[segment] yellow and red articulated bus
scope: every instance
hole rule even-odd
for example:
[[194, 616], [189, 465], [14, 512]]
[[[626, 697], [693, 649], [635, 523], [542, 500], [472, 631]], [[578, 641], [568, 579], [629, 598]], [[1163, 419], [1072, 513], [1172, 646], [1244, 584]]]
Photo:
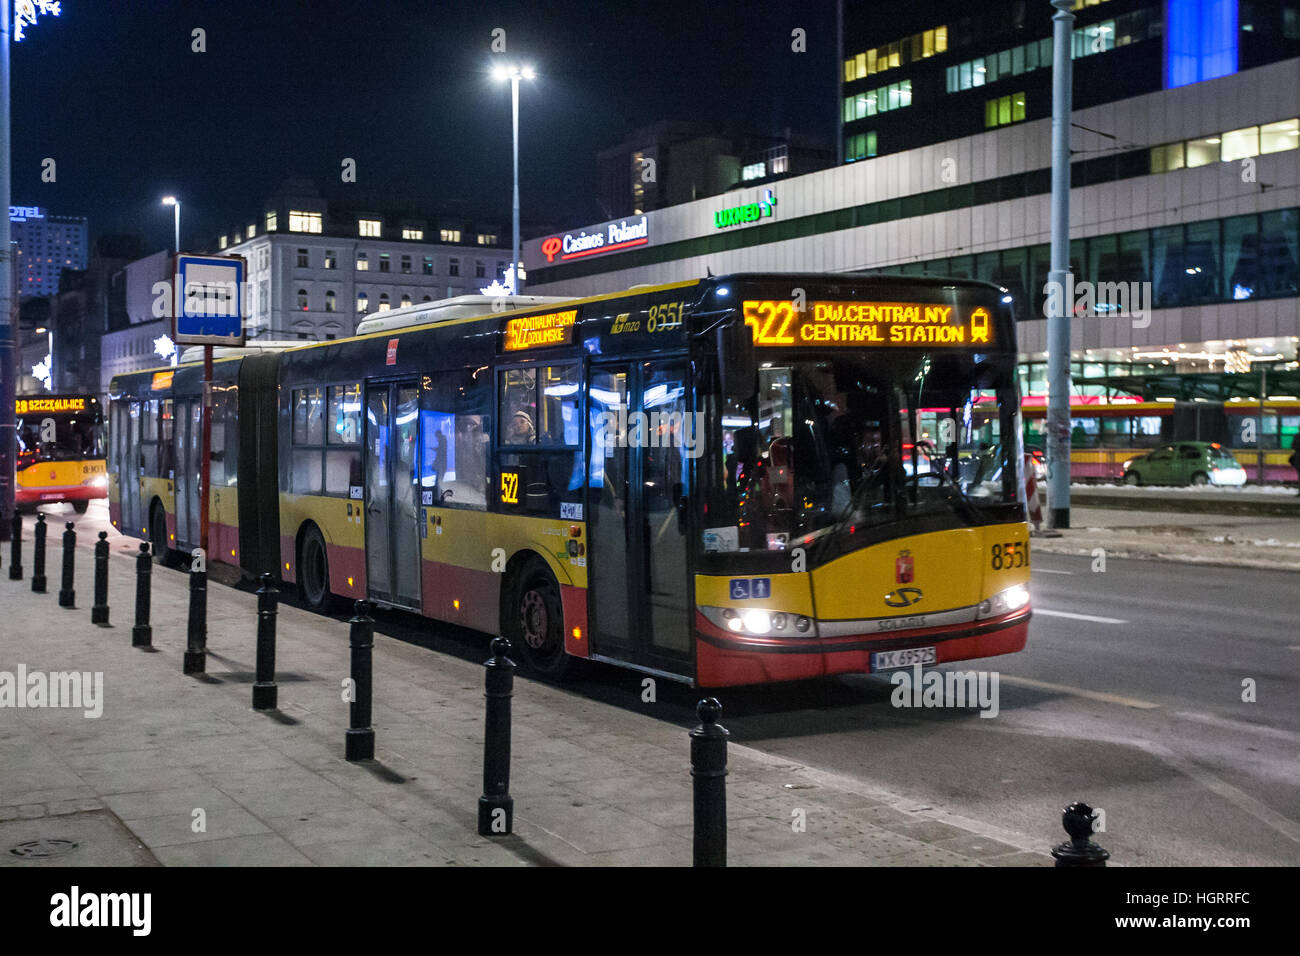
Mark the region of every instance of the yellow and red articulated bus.
[[[577, 658], [603, 661], [701, 686], [752, 684], [987, 657], [1023, 649], [1029, 623], [1029, 542], [1022, 485], [1014, 322], [1006, 290], [982, 282], [862, 275], [756, 274], [718, 277], [583, 299], [540, 301], [500, 314], [486, 298], [452, 311], [441, 302], [381, 313], [348, 339], [252, 352], [218, 352], [214, 370], [210, 558], [297, 584], [306, 604], [323, 610], [339, 599], [363, 599], [510, 638], [527, 665], [558, 676]], [[188, 550], [197, 542], [199, 364], [121, 376], [112, 383], [111, 518], [124, 532], [149, 537], [162, 549]]]
[[102, 431], [102, 405], [95, 395], [22, 395], [16, 398], [17, 455], [15, 503], [27, 509], [46, 503], [69, 502], [79, 514], [86, 511], [91, 499], [107, 497], [107, 480]]

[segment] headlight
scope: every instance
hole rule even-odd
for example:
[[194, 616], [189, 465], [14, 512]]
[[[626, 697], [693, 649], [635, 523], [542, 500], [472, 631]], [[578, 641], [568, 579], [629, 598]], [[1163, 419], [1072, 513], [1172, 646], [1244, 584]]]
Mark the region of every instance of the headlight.
[[1132, 459], [1123, 462], [1122, 467], [1122, 471], [1128, 471], [1131, 467], [1133, 463]]
[[101, 488], [107, 487], [108, 483], [107, 475], [100, 474], [102, 475], [96, 475], [86, 480], [84, 483], [92, 487]]
[[[787, 636], [812, 636], [812, 622], [808, 617], [758, 608], [722, 608], [701, 606], [700, 610], [713, 624], [733, 633], [757, 636], [768, 636], [774, 632]], [[797, 634], [790, 634], [792, 630]]]
[[977, 614], [977, 620], [993, 617], [997, 617], [1014, 612], [1023, 608], [1029, 603], [1030, 597], [1026, 585], [1014, 585], [981, 602]]

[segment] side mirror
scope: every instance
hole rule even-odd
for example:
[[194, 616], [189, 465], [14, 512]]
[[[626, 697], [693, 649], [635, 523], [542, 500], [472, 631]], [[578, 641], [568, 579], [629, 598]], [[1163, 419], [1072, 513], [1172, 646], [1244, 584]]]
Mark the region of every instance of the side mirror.
[[745, 402], [751, 399], [756, 391], [756, 359], [752, 332], [744, 322], [730, 322], [717, 329], [717, 350], [723, 397], [728, 402]]

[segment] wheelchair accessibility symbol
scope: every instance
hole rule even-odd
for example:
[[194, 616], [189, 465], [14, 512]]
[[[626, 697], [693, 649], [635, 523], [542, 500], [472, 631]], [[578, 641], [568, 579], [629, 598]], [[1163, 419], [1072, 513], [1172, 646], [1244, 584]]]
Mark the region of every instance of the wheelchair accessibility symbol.
[[730, 579], [729, 584], [730, 599], [734, 600], [766, 599], [771, 596], [770, 578], [756, 578], [752, 579]]

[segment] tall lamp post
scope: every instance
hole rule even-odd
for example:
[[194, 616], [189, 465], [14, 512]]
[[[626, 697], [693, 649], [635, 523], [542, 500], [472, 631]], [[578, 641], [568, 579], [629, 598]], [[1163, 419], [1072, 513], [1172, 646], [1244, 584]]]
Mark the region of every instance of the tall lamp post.
[[[15, 339], [17, 303], [11, 261], [0, 261], [0, 540], [8, 540], [14, 507], [17, 451], [15, 409], [17, 354]], [[60, 16], [60, 4], [54, 0], [39, 0], [18, 4], [0, 0], [0, 251], [5, 256], [12, 256], [9, 215], [11, 170], [10, 43], [23, 40], [26, 27], [35, 24], [42, 15]]]
[[512, 224], [513, 228], [512, 249], [512, 262], [514, 278], [512, 293], [517, 295], [522, 292], [522, 283], [520, 257], [520, 221], [518, 128], [519, 124], [519, 85], [521, 79], [533, 80], [536, 74], [531, 66], [508, 65], [493, 68], [493, 77], [498, 80], [510, 79], [512, 91], [513, 183]]
[[174, 208], [174, 253], [180, 254], [180, 225], [181, 203], [175, 196], [167, 196], [162, 199], [162, 205], [166, 206], [170, 206]]

